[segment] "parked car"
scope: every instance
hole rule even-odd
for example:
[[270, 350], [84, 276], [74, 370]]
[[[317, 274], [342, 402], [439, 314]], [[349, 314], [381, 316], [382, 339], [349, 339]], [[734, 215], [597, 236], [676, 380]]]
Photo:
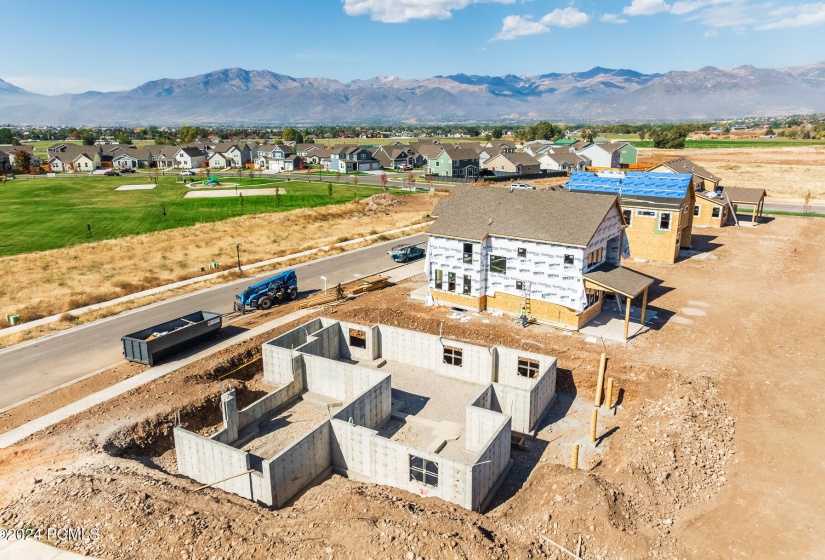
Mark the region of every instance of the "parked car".
[[392, 259], [396, 262], [407, 262], [425, 257], [425, 251], [423, 248], [413, 245], [404, 245], [396, 251], [392, 253]]
[[124, 168], [120, 170], [120, 173], [135, 173], [135, 170], [131, 168]]
[[536, 190], [536, 187], [532, 185], [524, 183], [513, 183], [510, 185], [510, 189]]
[[179, 171], [178, 175], [185, 176], [191, 176], [196, 174], [195, 171], [189, 170]]

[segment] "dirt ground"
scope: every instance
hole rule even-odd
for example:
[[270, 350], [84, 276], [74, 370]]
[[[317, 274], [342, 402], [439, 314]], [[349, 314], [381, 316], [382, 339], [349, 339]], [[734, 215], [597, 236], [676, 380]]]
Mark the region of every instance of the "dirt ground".
[[[255, 358], [270, 333], [226, 350], [86, 412], [0, 452], [0, 524], [11, 527], [98, 526], [103, 537], [96, 541], [63, 542], [59, 546], [105, 558], [261, 558], [562, 558], [548, 538], [572, 550], [581, 535], [584, 558], [821, 558], [825, 552], [819, 529], [825, 525], [821, 469], [825, 456], [821, 446], [825, 430], [818, 387], [825, 357], [825, 286], [819, 279], [825, 256], [817, 241], [825, 234], [825, 220], [779, 217], [754, 228], [697, 229], [694, 248], [711, 253], [712, 259], [687, 259], [673, 265], [629, 262], [627, 266], [658, 278], [650, 296], [659, 318], [627, 346], [593, 344], [545, 326], [515, 327], [511, 320], [480, 314], [463, 323], [447, 317], [453, 312], [408, 301], [415, 282], [395, 286], [319, 312], [330, 317], [403, 326], [481, 344], [501, 344], [558, 356], [559, 394], [554, 407], [524, 451], [514, 451], [515, 466], [486, 515], [468, 512], [440, 500], [420, 498], [400, 490], [355, 482], [336, 476], [298, 497], [292, 506], [273, 512], [214, 489], [195, 492], [196, 482], [176, 476], [171, 430], [176, 411], [188, 427], [206, 434], [219, 423], [218, 397], [230, 385], [237, 387], [240, 407], [263, 395], [258, 361], [221, 380], [226, 373]], [[601, 425], [601, 452], [586, 457], [581, 470], [569, 470], [566, 435], [578, 431], [586, 438], [587, 423], [573, 421], [588, 410], [601, 351], [608, 354], [608, 376], [615, 377], [622, 409]]]
[[767, 192], [767, 201], [803, 204], [806, 192], [811, 191], [813, 204], [825, 204], [825, 146], [805, 146], [803, 147], [699, 149], [672, 150], [639, 149], [639, 163], [658, 163], [670, 159], [684, 157], [722, 178], [722, 186], [762, 188]]

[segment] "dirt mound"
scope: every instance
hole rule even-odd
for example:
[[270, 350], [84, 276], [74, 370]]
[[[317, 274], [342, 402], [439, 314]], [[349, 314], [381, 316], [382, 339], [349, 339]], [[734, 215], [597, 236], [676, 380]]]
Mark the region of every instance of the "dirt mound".
[[387, 193], [379, 193], [363, 199], [363, 202], [367, 211], [378, 211], [396, 207], [404, 204], [405, 201], [401, 198]]

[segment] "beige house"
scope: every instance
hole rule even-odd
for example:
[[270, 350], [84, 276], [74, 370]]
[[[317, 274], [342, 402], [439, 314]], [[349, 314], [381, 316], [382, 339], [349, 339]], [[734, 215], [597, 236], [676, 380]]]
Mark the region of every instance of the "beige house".
[[497, 176], [505, 176], [536, 175], [541, 173], [541, 166], [540, 162], [530, 155], [526, 153], [514, 152], [516, 153], [501, 153], [488, 159], [482, 163], [482, 168], [491, 171]]

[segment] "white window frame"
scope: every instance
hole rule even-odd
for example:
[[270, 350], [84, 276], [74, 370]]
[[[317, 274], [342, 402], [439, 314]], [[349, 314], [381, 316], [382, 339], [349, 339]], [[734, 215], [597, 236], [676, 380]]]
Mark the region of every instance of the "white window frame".
[[[714, 206], [712, 213], [712, 218], [721, 218], [722, 214], [722, 207], [720, 206]], [[718, 211], [718, 215], [714, 215], [717, 213]]]
[[632, 223], [633, 214], [633, 210], [631, 209], [623, 209], [622, 211], [622, 215], [628, 227], [631, 227]]
[[[659, 212], [657, 226], [658, 231], [670, 231], [672, 227], [673, 215], [671, 212]], [[662, 219], [666, 214], [668, 218], [668, 227], [662, 229]]]
[[695, 204], [694, 207], [694, 211], [693, 216], [696, 217], [700, 217], [701, 213], [701, 205], [697, 204]]
[[647, 217], [656, 217], [656, 213], [655, 211], [638, 209], [636, 212], [636, 216]]

